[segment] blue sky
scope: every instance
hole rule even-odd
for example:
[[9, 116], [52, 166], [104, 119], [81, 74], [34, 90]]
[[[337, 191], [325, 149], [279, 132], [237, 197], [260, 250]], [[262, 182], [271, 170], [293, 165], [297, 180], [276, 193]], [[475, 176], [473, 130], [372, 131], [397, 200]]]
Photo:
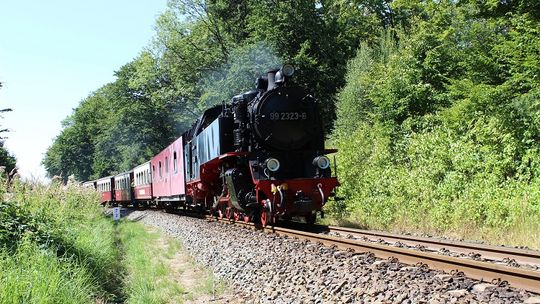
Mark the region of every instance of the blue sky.
[[103, 85], [114, 80], [113, 72], [137, 56], [144, 47], [148, 46], [154, 33], [155, 20], [166, 8], [166, 0], [95, 0], [91, 1], [73, 0], [28, 1], [8, 0], [0, 0], [0, 82], [4, 83], [0, 91], [0, 108], [12, 108], [14, 112], [6, 113], [0, 123], [2, 128], [8, 128], [12, 130], [7, 136], [6, 147], [18, 158], [18, 166], [23, 177], [43, 179], [45, 172], [40, 163], [47, 148], [55, 137], [60, 133], [62, 120], [91, 92]]

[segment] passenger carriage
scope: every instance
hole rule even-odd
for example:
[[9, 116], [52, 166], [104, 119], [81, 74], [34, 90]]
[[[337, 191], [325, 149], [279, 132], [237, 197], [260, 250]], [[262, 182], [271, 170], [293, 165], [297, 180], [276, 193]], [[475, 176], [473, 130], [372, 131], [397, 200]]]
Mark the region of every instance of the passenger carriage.
[[180, 137], [167, 147], [151, 159], [150, 164], [151, 168], [152, 188], [152, 194], [158, 206], [172, 207], [176, 207], [185, 201], [185, 187], [183, 155], [182, 137]]
[[151, 162], [149, 161], [145, 163], [138, 166], [133, 169], [133, 192], [134, 200], [138, 205], [142, 204], [148, 206], [152, 202], [153, 194], [152, 185]]
[[114, 204], [115, 200], [114, 191], [115, 190], [114, 185], [115, 187], [114, 180], [114, 176], [109, 176], [96, 180], [96, 190], [101, 193], [101, 204], [104, 205], [108, 204], [110, 205]]
[[133, 171], [127, 171], [129, 172], [124, 172], [114, 176], [114, 182], [115, 186], [114, 190], [116, 203], [125, 206], [129, 205], [133, 203], [132, 187], [131, 183], [133, 175]]

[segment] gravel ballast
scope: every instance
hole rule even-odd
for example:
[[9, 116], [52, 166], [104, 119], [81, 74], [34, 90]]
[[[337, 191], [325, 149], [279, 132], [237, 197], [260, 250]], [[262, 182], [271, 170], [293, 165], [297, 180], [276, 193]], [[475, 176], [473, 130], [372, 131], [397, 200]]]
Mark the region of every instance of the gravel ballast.
[[305, 241], [260, 232], [231, 225], [156, 211], [133, 211], [128, 218], [136, 219], [147, 225], [156, 227], [181, 241], [183, 248], [189, 252], [197, 262], [213, 269], [215, 275], [232, 283], [238, 293], [246, 302], [265, 303], [475, 303], [540, 303], [540, 299], [525, 291], [508, 287], [504, 284], [494, 285], [487, 282], [479, 282], [457, 274], [451, 275], [430, 269], [402, 264], [395, 260], [381, 260], [368, 253], [359, 253], [347, 252]]

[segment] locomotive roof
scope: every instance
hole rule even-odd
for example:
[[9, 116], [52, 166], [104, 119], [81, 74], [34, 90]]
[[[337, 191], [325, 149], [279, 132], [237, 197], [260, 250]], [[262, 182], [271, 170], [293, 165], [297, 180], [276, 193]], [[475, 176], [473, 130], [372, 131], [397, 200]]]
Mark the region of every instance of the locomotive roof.
[[222, 113], [222, 105], [216, 105], [204, 111], [197, 121], [195, 127], [191, 129], [186, 133], [189, 133], [190, 137], [194, 135], [198, 135], [202, 130], [210, 119], [212, 121], [215, 119]]

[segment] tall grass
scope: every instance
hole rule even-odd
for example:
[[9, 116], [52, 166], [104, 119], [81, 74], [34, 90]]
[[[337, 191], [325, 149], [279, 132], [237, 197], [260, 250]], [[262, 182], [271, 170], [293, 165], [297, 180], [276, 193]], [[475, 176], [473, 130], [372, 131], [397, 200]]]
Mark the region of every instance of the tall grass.
[[94, 303], [98, 298], [104, 301], [114, 301], [121, 286], [118, 265], [119, 253], [116, 247], [114, 227], [112, 221], [104, 216], [96, 193], [76, 186], [64, 186], [54, 183], [47, 185], [17, 182], [7, 188], [5, 181], [0, 180], [0, 270], [0, 303]]
[[[125, 220], [116, 223], [110, 218], [105, 216], [96, 192], [76, 186], [65, 186], [58, 184], [16, 183], [8, 188], [4, 181], [0, 179], [0, 282], [0, 303], [119, 303], [179, 303], [196, 295], [207, 296], [207, 292], [195, 290], [188, 293], [174, 276], [187, 269], [173, 265], [180, 247], [179, 241], [163, 237], [158, 232], [149, 232], [142, 224]], [[207, 282], [212, 278], [204, 272], [199, 279], [196, 274], [189, 279]]]
[[91, 273], [86, 269], [70, 259], [60, 259], [50, 251], [41, 249], [33, 243], [27, 241], [20, 244], [16, 251], [11, 254], [3, 250], [0, 253], [0, 303], [8, 304], [25, 303], [92, 303], [94, 297], [98, 291], [95, 287]]

